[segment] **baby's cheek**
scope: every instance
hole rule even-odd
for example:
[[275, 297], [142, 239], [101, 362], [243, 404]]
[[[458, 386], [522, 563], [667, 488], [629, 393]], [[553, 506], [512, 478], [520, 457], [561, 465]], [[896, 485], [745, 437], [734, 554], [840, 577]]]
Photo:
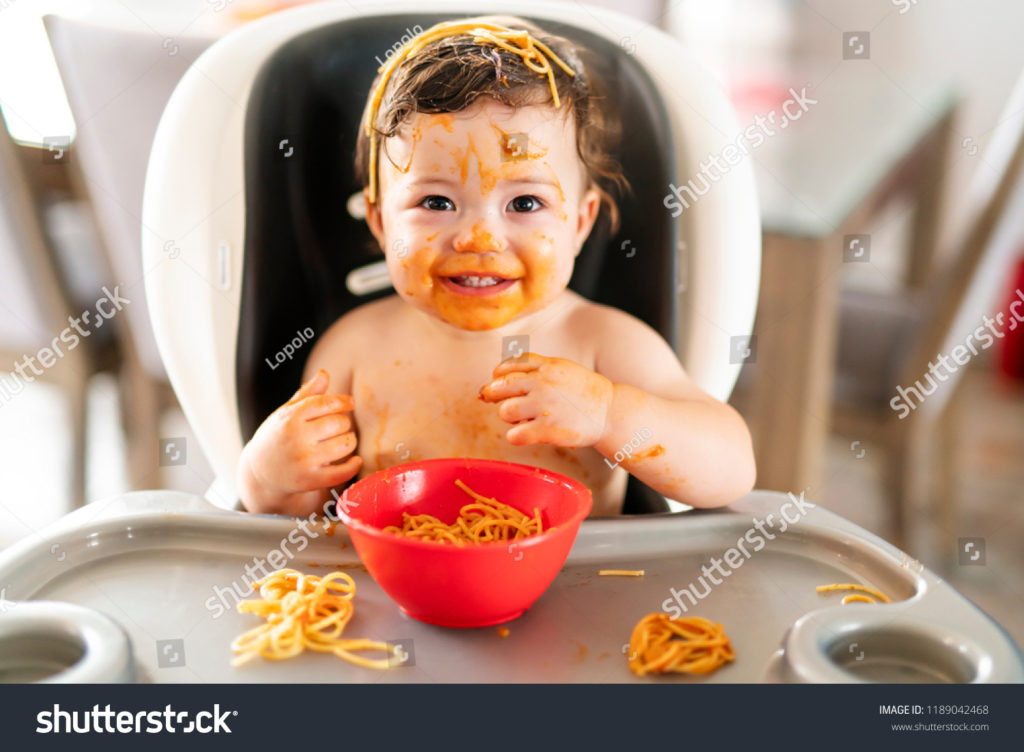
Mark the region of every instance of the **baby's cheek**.
[[525, 281], [525, 303], [529, 305], [545, 297], [563, 282], [567, 282], [571, 272], [571, 264], [560, 263], [554, 238], [547, 234], [538, 232], [533, 237], [524, 258], [530, 273]]
[[405, 298], [411, 298], [417, 300], [426, 300], [430, 297], [434, 283], [430, 270], [435, 256], [432, 246], [425, 245], [418, 248], [411, 253], [397, 256], [393, 265], [394, 269], [392, 274], [396, 291]]

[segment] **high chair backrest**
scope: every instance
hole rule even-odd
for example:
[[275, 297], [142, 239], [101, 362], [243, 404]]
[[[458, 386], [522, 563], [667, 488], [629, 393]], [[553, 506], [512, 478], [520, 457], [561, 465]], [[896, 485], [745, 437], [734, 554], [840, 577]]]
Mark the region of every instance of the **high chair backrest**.
[[[246, 217], [242, 303], [237, 360], [240, 414], [244, 436], [250, 436], [267, 415], [288, 398], [301, 378], [305, 357], [280, 361], [282, 347], [295, 339], [302, 344], [318, 337], [341, 315], [373, 298], [393, 294], [379, 249], [363, 218], [347, 210], [345, 200], [359, 191], [352, 163], [365, 99], [379, 63], [402, 30], [421, 29], [458, 16], [405, 14], [394, 16], [358, 18], [329, 24], [294, 38], [277, 49], [262, 66], [249, 98], [245, 129]], [[676, 248], [676, 224], [659, 205], [665, 186], [675, 180], [673, 142], [665, 110], [647, 74], [615, 41], [549, 21], [544, 27], [555, 34], [568, 34], [596, 53], [587, 60], [613, 88], [608, 105], [628, 114], [627, 135], [618, 158], [635, 193], [621, 204], [622, 227], [611, 243], [606, 221], [595, 227], [578, 258], [570, 286], [585, 297], [626, 310], [647, 322], [674, 345], [676, 340], [677, 254], [651, 251]], [[348, 276], [371, 264], [382, 271], [384, 290], [371, 283], [368, 270], [350, 285]]]
[[[481, 13], [478, 3], [437, 2], [423, 15], [408, 3], [345, 3], [304, 6], [248, 25], [216, 43], [188, 71], [169, 102], [156, 134], [147, 177], [143, 211], [146, 282], [158, 344], [182, 405], [221, 480], [228, 496], [241, 443], [296, 389], [307, 353], [296, 353], [347, 310], [390, 291], [369, 279], [382, 256], [368, 250], [371, 238], [363, 220], [348, 210], [347, 201], [358, 189], [352, 175], [352, 158], [365, 96], [379, 63], [402, 37], [441, 20]], [[596, 227], [579, 257], [571, 286], [586, 297], [621, 308], [646, 321], [672, 343], [696, 383], [720, 398], [728, 397], [740, 365], [731, 350], [732, 338], [750, 333], [756, 304], [760, 256], [760, 229], [750, 164], [740, 162], [678, 217], [668, 210], [670, 189], [700, 172], [700, 164], [736, 138], [740, 130], [723, 93], [672, 38], [627, 16], [592, 8], [585, 15], [572, 3], [518, 2], [503, 10], [584, 44], [623, 120], [623, 142], [618, 157], [635, 193], [619, 201], [623, 227], [612, 239], [605, 224]], [[164, 253], [169, 242], [178, 259]]]

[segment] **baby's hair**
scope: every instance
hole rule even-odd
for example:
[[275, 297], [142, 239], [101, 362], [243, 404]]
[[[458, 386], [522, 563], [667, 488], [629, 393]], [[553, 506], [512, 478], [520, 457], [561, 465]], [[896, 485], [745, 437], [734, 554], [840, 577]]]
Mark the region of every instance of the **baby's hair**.
[[[507, 106], [555, 105], [550, 78], [525, 65], [522, 55], [473, 38], [472, 32], [460, 32], [432, 40], [398, 64], [391, 73], [371, 124], [378, 151], [386, 139], [396, 135], [403, 124], [415, 113], [435, 114], [461, 111], [485, 95]], [[542, 43], [575, 72], [570, 76], [558, 64], [550, 63], [557, 99], [574, 117], [577, 150], [585, 175], [585, 188], [594, 187], [600, 195], [601, 213], [607, 213], [610, 235], [616, 234], [620, 223], [618, 208], [611, 192], [631, 190], [620, 165], [610, 154], [621, 138], [621, 124], [616, 112], [609, 112], [610, 104], [602, 81], [582, 62], [580, 54], [591, 54], [567, 39], [547, 33], [526, 20], [512, 16], [481, 16], [460, 21], [499, 24], [515, 30], [527, 30], [534, 41]], [[366, 128], [361, 126], [356, 147], [355, 175], [361, 186], [369, 187], [371, 164], [380, 165], [376, 157], [371, 160], [371, 141]], [[361, 124], [373, 113], [374, 97], [384, 71], [383, 67], [372, 85]], [[374, 184], [379, 185], [377, 174], [373, 176]], [[407, 43], [413, 45], [422, 34]]]

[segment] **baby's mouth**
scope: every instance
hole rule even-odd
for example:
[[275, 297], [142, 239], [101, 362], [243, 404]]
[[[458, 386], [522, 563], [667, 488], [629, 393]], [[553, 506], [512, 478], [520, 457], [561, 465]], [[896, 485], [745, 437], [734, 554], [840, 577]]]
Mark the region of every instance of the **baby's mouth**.
[[460, 276], [447, 277], [455, 284], [461, 286], [477, 288], [487, 287], [495, 285], [507, 280], [497, 276], [471, 275], [458, 275]]
[[515, 283], [517, 279], [493, 275], [473, 273], [441, 277], [444, 287], [459, 294], [473, 296], [497, 294], [507, 289]]

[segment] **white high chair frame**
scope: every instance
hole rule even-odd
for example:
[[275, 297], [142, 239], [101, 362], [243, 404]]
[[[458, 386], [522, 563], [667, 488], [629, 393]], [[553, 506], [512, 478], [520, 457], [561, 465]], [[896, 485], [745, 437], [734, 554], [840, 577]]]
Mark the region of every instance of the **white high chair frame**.
[[[191, 66], [171, 96], [155, 135], [145, 182], [142, 243], [146, 290], [158, 348], [182, 408], [218, 478], [206, 496], [219, 507], [236, 505], [235, 469], [243, 444], [237, 408], [235, 358], [241, 293], [245, 214], [243, 153], [245, 108], [259, 66], [280, 45], [309, 30], [348, 18], [422, 12], [423, 5], [407, 1], [346, 0], [299, 7], [250, 23], [216, 42]], [[752, 165], [746, 159], [732, 167], [707, 192], [679, 215], [680, 258], [679, 359], [695, 382], [718, 399], [728, 399], [742, 364], [734, 361], [732, 339], [752, 332], [760, 278], [761, 230]], [[642, 64], [665, 101], [676, 146], [676, 173], [681, 184], [702, 170], [700, 164], [737, 139], [741, 129], [725, 94], [676, 39], [638, 19], [595, 7], [583, 12], [577, 3], [518, 0], [506, 8], [480, 7], [479, 1], [441, 0], [430, 4], [429, 12], [471, 15], [504, 13], [568, 23], [619, 43]]]

